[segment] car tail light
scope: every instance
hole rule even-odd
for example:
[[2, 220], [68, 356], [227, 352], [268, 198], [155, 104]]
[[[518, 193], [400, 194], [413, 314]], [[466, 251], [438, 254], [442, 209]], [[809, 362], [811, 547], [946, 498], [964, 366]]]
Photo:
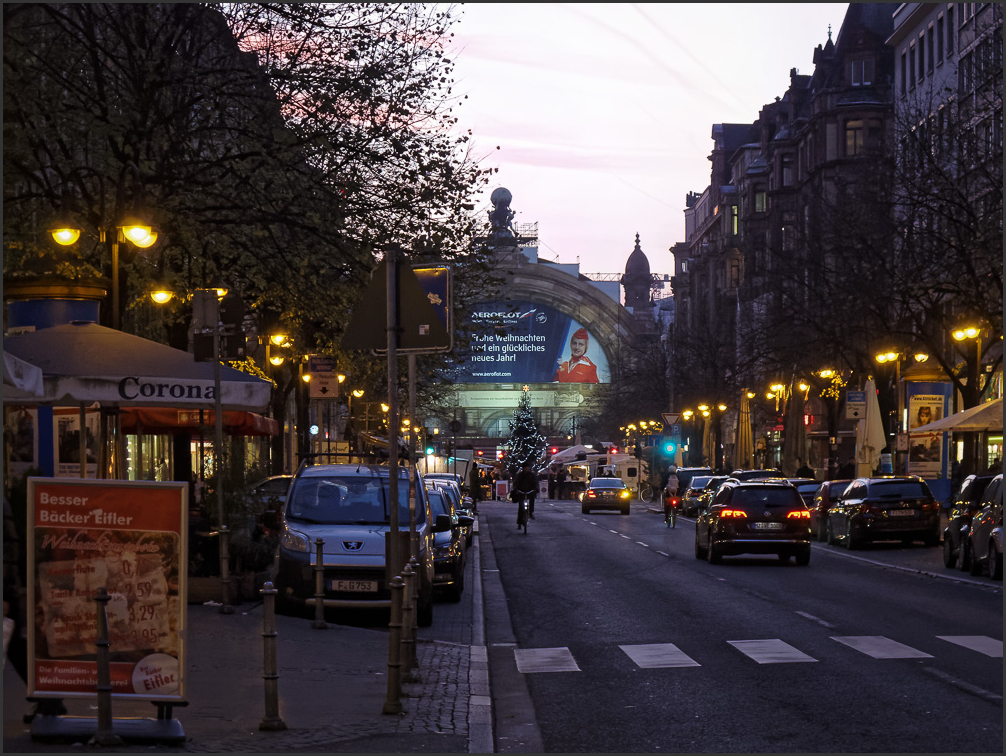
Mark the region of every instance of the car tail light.
[[810, 519], [810, 512], [806, 510], [795, 510], [787, 513], [787, 519]]
[[596, 498], [597, 496], [596, 492], [592, 490], [591, 490], [586, 493], [587, 498]]
[[743, 510], [735, 509], [725, 509], [720, 511], [720, 518], [725, 519], [742, 519], [747, 517], [747, 513]]

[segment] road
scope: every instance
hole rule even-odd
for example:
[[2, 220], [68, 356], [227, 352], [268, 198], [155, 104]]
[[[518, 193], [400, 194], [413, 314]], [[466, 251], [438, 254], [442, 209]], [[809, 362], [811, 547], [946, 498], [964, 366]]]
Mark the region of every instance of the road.
[[[876, 547], [857, 553], [815, 542], [809, 567], [784, 564], [772, 556], [728, 557], [716, 567], [694, 557], [694, 522], [682, 518], [672, 531], [644, 504], [634, 503], [630, 516], [604, 512], [582, 515], [577, 502], [539, 502], [527, 536], [515, 529], [513, 504], [487, 501], [479, 510], [488, 519], [494, 562], [506, 601], [486, 600], [486, 625], [499, 752], [527, 750], [539, 743], [545, 752], [1002, 752], [1002, 584], [943, 570], [938, 549]], [[953, 580], [884, 565], [918, 564], [920, 560]]]

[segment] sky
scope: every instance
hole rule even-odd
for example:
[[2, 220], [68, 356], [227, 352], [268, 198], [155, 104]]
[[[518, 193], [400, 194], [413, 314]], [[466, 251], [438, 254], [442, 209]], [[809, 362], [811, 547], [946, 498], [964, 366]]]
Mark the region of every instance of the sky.
[[653, 273], [674, 273], [670, 246], [684, 240], [685, 194], [704, 191], [710, 180], [711, 127], [717, 123], [754, 123], [762, 107], [785, 94], [792, 67], [802, 74], [813, 74], [813, 49], [827, 42], [830, 23], [835, 41], [848, 7], [847, 3], [747, 4], [595, 4], [465, 3], [455, 31], [455, 94], [468, 97], [456, 111], [459, 129], [471, 129], [475, 145], [473, 156], [484, 166], [497, 167], [482, 201], [482, 212], [490, 211], [489, 193], [498, 186], [510, 189], [516, 224], [538, 223], [539, 257], [562, 263], [580, 263], [580, 273], [622, 273], [638, 234]]

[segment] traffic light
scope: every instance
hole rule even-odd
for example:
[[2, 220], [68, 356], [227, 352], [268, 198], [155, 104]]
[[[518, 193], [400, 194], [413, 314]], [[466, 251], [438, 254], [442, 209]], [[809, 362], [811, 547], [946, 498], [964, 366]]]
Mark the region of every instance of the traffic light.
[[664, 454], [669, 456], [673, 456], [677, 449], [677, 445], [674, 440], [669, 438], [665, 438], [662, 442], [661, 448]]
[[480, 449], [476, 451], [476, 455], [479, 457], [485, 456], [484, 455], [484, 451]]
[[549, 453], [553, 455], [557, 454], [559, 452], [559, 448], [557, 446], [554, 446], [550, 447]]
[[619, 449], [615, 446], [611, 446], [607, 450], [609, 454], [617, 454]]
[[425, 452], [426, 456], [433, 455], [436, 451], [433, 445], [428, 444], [425, 448]]

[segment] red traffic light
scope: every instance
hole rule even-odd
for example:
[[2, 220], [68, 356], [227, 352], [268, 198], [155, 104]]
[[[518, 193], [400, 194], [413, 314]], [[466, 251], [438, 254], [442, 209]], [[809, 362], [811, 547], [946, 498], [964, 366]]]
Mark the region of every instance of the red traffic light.
[[559, 450], [558, 447], [553, 446], [553, 447], [550, 448], [550, 453], [554, 455], [555, 454], [557, 454]]
[[476, 453], [477, 456], [483, 456], [484, 454], [483, 450], [477, 450]]
[[613, 446], [610, 446], [608, 450], [609, 453], [615, 454], [619, 453], [617, 447]]

